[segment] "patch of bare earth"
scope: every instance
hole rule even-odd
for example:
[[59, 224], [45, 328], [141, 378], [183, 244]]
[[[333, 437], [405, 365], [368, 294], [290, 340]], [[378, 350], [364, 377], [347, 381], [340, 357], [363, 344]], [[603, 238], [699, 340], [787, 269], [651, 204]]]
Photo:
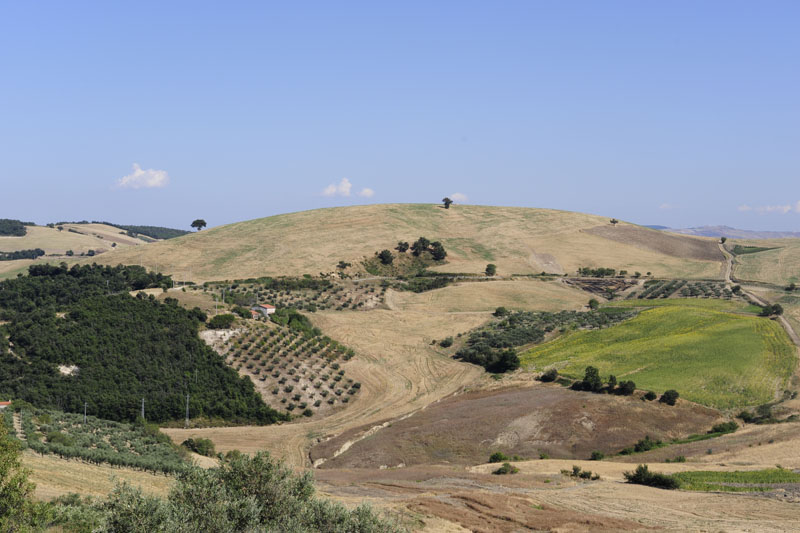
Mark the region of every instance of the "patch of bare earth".
[[697, 238], [675, 235], [636, 226], [618, 226], [604, 225], [582, 230], [582, 231], [620, 243], [674, 257], [704, 261], [724, 261], [725, 259], [718, 247], [716, 239], [708, 238]]
[[596, 450], [609, 454], [629, 446], [648, 435], [652, 438], [665, 440], [705, 432], [721, 417], [717, 411], [689, 403], [673, 407], [655, 402], [644, 402], [637, 398], [594, 394], [569, 390], [556, 385], [537, 385], [512, 389], [473, 392], [454, 395], [409, 416], [352, 429], [317, 445], [310, 452], [311, 460], [325, 468], [375, 468], [422, 464], [472, 464], [484, 462], [495, 451], [532, 458], [544, 453], [552, 457], [571, 458], [587, 458]]

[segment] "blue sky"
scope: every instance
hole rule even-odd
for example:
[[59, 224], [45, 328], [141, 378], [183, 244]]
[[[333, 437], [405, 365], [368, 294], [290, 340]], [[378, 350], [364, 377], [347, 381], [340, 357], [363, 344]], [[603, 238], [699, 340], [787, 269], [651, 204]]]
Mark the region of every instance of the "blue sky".
[[800, 230], [800, 2], [674, 1], [665, 2], [619, 1], [407, 1], [397, 2], [0, 2], [0, 216], [40, 222], [80, 219], [185, 227], [197, 216], [214, 225], [309, 208], [377, 202], [433, 202], [456, 192], [475, 204], [545, 207], [596, 213], [641, 223], [681, 227], [716, 223], [754, 229]]

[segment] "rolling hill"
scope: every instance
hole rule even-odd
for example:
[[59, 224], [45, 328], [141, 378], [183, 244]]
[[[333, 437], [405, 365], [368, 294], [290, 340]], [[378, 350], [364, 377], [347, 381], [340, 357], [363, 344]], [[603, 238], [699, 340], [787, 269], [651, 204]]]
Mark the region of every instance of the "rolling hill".
[[132, 250], [116, 250], [93, 260], [107, 264], [143, 264], [172, 274], [178, 279], [209, 280], [237, 279], [270, 275], [316, 274], [333, 271], [340, 260], [358, 265], [362, 259], [382, 249], [394, 247], [399, 240], [412, 241], [421, 236], [442, 242], [448, 252], [447, 263], [434, 268], [439, 271], [481, 273], [488, 262], [496, 264], [500, 275], [541, 273], [574, 273], [580, 266], [607, 267], [662, 276], [693, 278], [719, 278], [723, 258], [714, 239], [674, 235], [622, 222], [613, 227], [606, 217], [548, 209], [460, 205], [447, 209], [432, 204], [382, 204], [321, 209], [280, 215], [222, 226]]

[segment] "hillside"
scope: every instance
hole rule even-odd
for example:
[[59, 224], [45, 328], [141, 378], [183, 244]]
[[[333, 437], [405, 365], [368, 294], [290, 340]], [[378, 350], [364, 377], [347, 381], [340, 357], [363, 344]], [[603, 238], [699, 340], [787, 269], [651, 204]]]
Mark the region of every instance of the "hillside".
[[719, 238], [724, 236], [730, 239], [771, 239], [794, 238], [800, 238], [800, 232], [782, 231], [762, 231], [738, 229], [728, 226], [720, 225], [722, 226], [704, 226], [680, 229], [675, 229], [662, 226], [651, 226], [655, 229], [661, 229], [673, 233], [688, 235]]
[[[143, 240], [126, 235], [124, 230], [109, 225], [92, 223], [82, 224], [66, 223], [55, 227], [41, 226], [25, 226], [26, 234], [22, 236], [0, 236], [0, 252], [12, 252], [24, 250], [43, 249], [46, 255], [36, 260], [26, 259], [7, 261], [0, 261], [0, 279], [14, 276], [20, 272], [26, 272], [29, 265], [42, 262], [57, 263], [64, 261], [71, 263], [83, 254], [102, 254], [114, 249], [130, 248], [145, 244]], [[68, 257], [67, 252], [72, 250], [72, 255]]]
[[719, 276], [722, 257], [713, 239], [678, 236], [622, 222], [614, 228], [606, 217], [547, 209], [458, 205], [447, 210], [432, 204], [384, 204], [323, 209], [280, 215], [222, 226], [150, 245], [143, 249], [114, 251], [95, 260], [108, 264], [145, 264], [173, 274], [177, 279], [211, 280], [244, 278], [268, 275], [316, 274], [333, 271], [340, 260], [358, 265], [361, 260], [384, 248], [393, 248], [399, 240], [412, 241], [420, 236], [441, 241], [448, 252], [447, 263], [436, 267], [439, 271], [480, 273], [488, 263], [496, 264], [500, 275], [539, 273], [545, 271], [559, 274], [573, 272], [582, 266], [605, 267], [664, 276], [691, 278]]

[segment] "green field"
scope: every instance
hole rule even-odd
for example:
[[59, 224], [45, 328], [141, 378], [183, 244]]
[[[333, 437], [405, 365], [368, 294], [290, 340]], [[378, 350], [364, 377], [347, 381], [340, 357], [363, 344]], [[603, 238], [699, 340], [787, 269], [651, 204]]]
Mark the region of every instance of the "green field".
[[777, 468], [772, 469], [753, 471], [736, 471], [732, 472], [716, 471], [693, 471], [678, 473], [670, 476], [679, 480], [681, 489], [697, 491], [748, 492], [760, 492], [776, 490], [773, 484], [800, 483], [800, 475], [786, 469]]
[[772, 400], [793, 373], [796, 363], [796, 351], [784, 330], [775, 322], [747, 314], [748, 308], [740, 303], [715, 300], [676, 299], [653, 302], [635, 301], [617, 302], [617, 306], [647, 307], [637, 317], [610, 328], [596, 331], [579, 331], [567, 334], [551, 342], [534, 348], [521, 356], [522, 365], [533, 371], [555, 366], [563, 376], [581, 378], [587, 365], [597, 366], [603, 378], [613, 373], [619, 379], [634, 380], [638, 389], [651, 390], [660, 393], [668, 389], [676, 389], [682, 398], [717, 408], [728, 408], [765, 403]]

